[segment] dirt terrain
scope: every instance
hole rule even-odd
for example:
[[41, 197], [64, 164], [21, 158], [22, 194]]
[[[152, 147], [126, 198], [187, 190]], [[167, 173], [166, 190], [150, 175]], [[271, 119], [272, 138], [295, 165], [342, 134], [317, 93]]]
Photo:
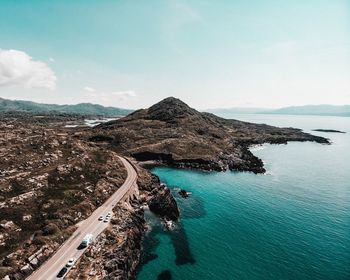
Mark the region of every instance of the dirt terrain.
[[44, 118], [28, 119], [24, 121], [11, 116], [1, 118], [0, 125], [0, 258], [0, 278], [8, 274], [19, 271], [25, 274], [45, 260], [70, 234], [74, 229], [76, 223], [90, 215], [93, 210], [107, 199], [124, 181], [126, 174], [124, 167], [119, 161], [115, 153], [104, 150], [94, 143], [81, 141], [81, 134], [84, 132], [63, 128], [62, 123], [71, 120], [66, 118]]

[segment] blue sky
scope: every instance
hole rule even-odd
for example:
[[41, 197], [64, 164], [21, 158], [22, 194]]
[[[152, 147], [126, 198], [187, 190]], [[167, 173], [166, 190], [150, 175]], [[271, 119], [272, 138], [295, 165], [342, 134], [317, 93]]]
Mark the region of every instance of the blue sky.
[[210, 0], [186, 1], [150, 0], [146, 1], [66, 0], [0, 0], [0, 96], [7, 98], [25, 99], [43, 102], [65, 103], [91, 102], [107, 105], [133, 108], [146, 107], [169, 95], [178, 97], [199, 109], [218, 107], [274, 107], [309, 104], [350, 104], [350, 0], [286, 0], [282, 1], [268, 0]]

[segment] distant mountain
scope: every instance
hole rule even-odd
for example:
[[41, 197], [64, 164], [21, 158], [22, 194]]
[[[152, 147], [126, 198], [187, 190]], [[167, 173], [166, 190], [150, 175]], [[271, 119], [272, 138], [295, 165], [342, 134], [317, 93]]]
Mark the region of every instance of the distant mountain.
[[231, 115], [240, 114], [278, 114], [301, 115], [308, 115], [331, 116], [341, 116], [350, 117], [350, 105], [337, 106], [335, 105], [308, 105], [304, 106], [297, 106], [285, 107], [277, 109], [251, 108], [238, 108], [240, 107], [232, 108], [225, 108], [209, 109], [205, 111], [219, 115], [223, 117], [234, 117]]
[[228, 115], [227, 116], [234, 114], [253, 114], [263, 112], [267, 110], [266, 108], [258, 108], [240, 107], [235, 107], [231, 108], [217, 108], [204, 110], [207, 112], [222, 116]]
[[132, 112], [133, 110], [111, 107], [105, 107], [101, 105], [88, 103], [82, 103], [74, 105], [67, 105], [45, 104], [28, 101], [18, 100], [12, 100], [0, 98], [0, 112], [17, 112], [42, 113], [60, 113], [73, 114], [84, 115], [103, 116], [107, 117], [124, 116]]
[[332, 105], [307, 105], [305, 106], [296, 106], [288, 107], [272, 110], [265, 111], [259, 113], [274, 114], [281, 114], [300, 115], [304, 115], [337, 116], [341, 116], [350, 117], [350, 105], [344, 105], [340, 106]]

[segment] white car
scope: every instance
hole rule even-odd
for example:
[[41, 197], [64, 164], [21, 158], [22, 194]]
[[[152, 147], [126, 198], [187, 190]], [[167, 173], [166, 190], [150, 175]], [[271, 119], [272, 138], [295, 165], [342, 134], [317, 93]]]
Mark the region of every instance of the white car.
[[103, 216], [101, 216], [103, 215], [99, 216], [98, 221], [102, 221], [103, 220]]
[[109, 222], [109, 217], [106, 217], [103, 222], [105, 222], [105, 223]]
[[90, 245], [91, 242], [92, 244], [93, 240], [93, 235], [91, 234], [87, 234], [82, 241], [79, 247], [81, 249], [86, 247]]
[[110, 217], [111, 216], [111, 212], [108, 212], [106, 216], [106, 217]]
[[70, 258], [72, 259], [69, 259], [66, 265], [68, 267], [72, 267], [74, 264], [76, 260], [75, 258]]

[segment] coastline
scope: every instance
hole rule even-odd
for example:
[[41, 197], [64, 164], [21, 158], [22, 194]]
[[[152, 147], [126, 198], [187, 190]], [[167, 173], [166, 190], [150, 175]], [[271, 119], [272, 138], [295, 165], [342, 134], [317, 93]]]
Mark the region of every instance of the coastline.
[[[129, 200], [114, 206], [115, 215], [111, 220], [111, 224], [109, 228], [97, 238], [96, 242], [92, 244], [77, 266], [77, 268], [72, 275], [66, 278], [72, 280], [78, 277], [86, 277], [92, 274], [95, 276], [108, 280], [116, 280], [135, 279], [139, 268], [142, 251], [142, 240], [144, 239], [147, 226], [144, 215], [144, 209], [149, 208], [160, 221], [165, 220], [172, 220], [176, 223], [179, 218], [179, 212], [177, 204], [169, 189], [165, 185], [161, 184], [159, 178], [145, 169], [132, 162], [139, 175], [137, 183], [139, 193]], [[103, 264], [98, 266], [95, 264]]]
[[[342, 162], [348, 164], [342, 148], [345, 143], [344, 135], [335, 135], [332, 140], [340, 139], [333, 145], [322, 146], [310, 143], [303, 148], [303, 142], [285, 146], [272, 145], [256, 154], [267, 162], [268, 170], [273, 172], [273, 176], [256, 176], [251, 173], [230, 172], [220, 173], [198, 172], [169, 168], [160, 168], [153, 171], [172, 188], [178, 187], [187, 189], [194, 194], [187, 200], [178, 199], [180, 210], [182, 215], [181, 222], [184, 227], [192, 254], [196, 262], [178, 266], [176, 262], [177, 256], [173, 246], [173, 238], [180, 242], [186, 240], [175, 232], [168, 234], [160, 228], [152, 227], [155, 231], [149, 234], [152, 239], [145, 242], [159, 245], [147, 249], [149, 257], [154, 257], [143, 266], [138, 276], [137, 280], [156, 279], [165, 271], [175, 279], [204, 279], [211, 271], [215, 271], [214, 279], [230, 279], [229, 275], [235, 275], [238, 280], [245, 277], [249, 279], [279, 279], [285, 273], [294, 275], [296, 279], [313, 279], [315, 274], [319, 275], [319, 279], [329, 279], [333, 274], [344, 280], [348, 272], [345, 256], [349, 256], [346, 247], [347, 236], [345, 231], [347, 227], [344, 203], [339, 203], [339, 196], [328, 188], [333, 184], [325, 169], [334, 174], [343, 174], [338, 182], [334, 183], [338, 192], [347, 192], [348, 188], [344, 170], [340, 171], [328, 161], [337, 150], [342, 156]], [[324, 217], [332, 218], [334, 213], [343, 223], [333, 222]], [[320, 247], [320, 242], [332, 242], [333, 246]], [[319, 235], [318, 226], [324, 230], [325, 235]], [[317, 164], [313, 161], [316, 155], [319, 155]], [[321, 259], [327, 261], [323, 265], [319, 265]], [[256, 270], [249, 269], [251, 265], [256, 265]], [[337, 271], [332, 270], [334, 266], [340, 267]], [[313, 177], [315, 171], [320, 177]], [[304, 155], [306, 160], [299, 161]], [[219, 228], [221, 235], [216, 235]], [[323, 191], [320, 195], [316, 190]], [[221, 266], [223, 262], [228, 265]]]

